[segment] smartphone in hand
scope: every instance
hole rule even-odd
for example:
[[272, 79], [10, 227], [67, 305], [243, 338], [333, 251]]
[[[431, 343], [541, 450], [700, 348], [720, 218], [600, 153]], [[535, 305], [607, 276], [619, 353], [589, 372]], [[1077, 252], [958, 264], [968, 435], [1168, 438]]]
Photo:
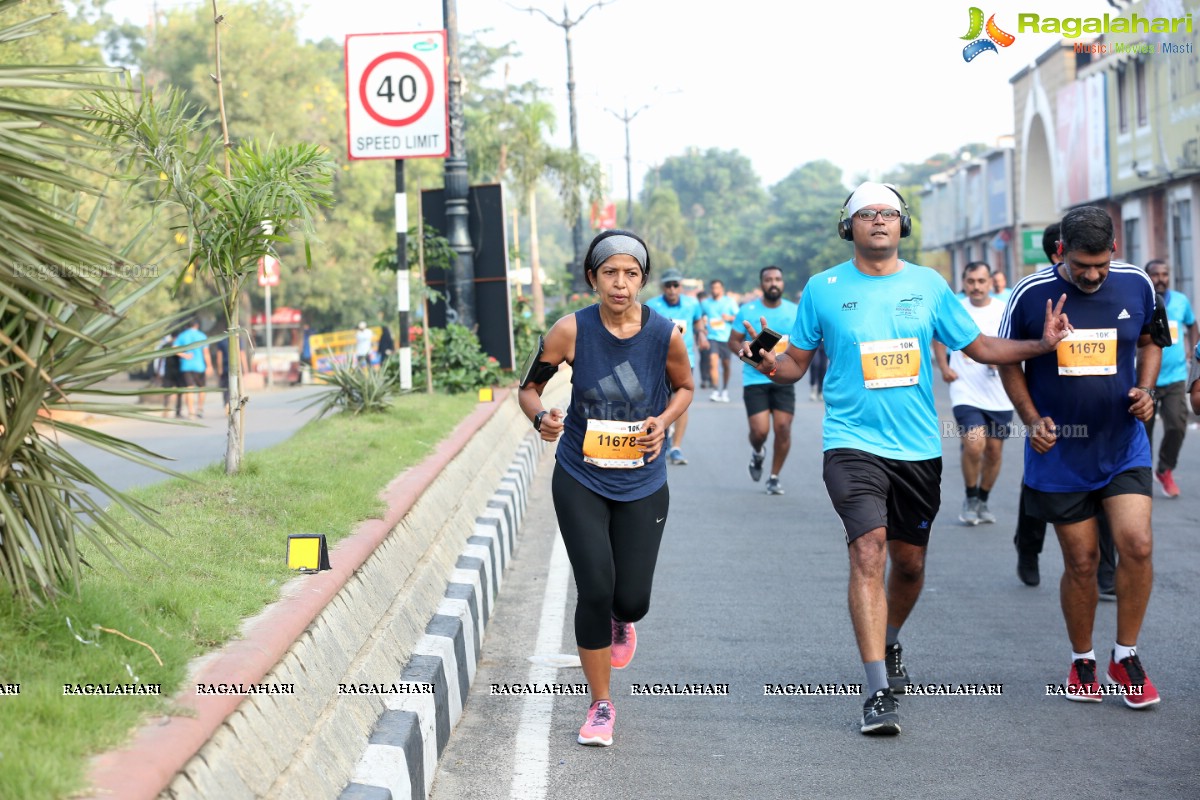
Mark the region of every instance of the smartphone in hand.
[[755, 367], [761, 364], [763, 350], [772, 350], [781, 339], [782, 335], [765, 326], [750, 344], [751, 356], [739, 356], [743, 362]]

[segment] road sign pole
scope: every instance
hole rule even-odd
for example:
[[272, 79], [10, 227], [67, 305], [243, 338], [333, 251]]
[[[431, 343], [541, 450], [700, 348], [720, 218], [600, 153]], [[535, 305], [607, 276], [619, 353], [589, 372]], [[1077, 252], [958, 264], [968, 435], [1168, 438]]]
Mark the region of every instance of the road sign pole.
[[272, 335], [273, 331], [272, 326], [272, 291], [271, 286], [269, 283], [265, 288], [266, 337], [267, 367], [265, 382], [267, 387], [271, 387], [273, 383]]
[[[396, 282], [398, 317], [398, 326], [396, 341], [399, 352], [400, 386], [401, 390], [412, 390], [412, 365], [409, 332], [409, 316], [410, 306], [409, 275], [406, 245], [407, 223], [407, 204], [405, 186], [404, 159], [395, 159], [395, 170], [396, 192], [395, 191], [397, 248], [396, 253]], [[422, 236], [423, 232], [418, 230], [417, 235]]]

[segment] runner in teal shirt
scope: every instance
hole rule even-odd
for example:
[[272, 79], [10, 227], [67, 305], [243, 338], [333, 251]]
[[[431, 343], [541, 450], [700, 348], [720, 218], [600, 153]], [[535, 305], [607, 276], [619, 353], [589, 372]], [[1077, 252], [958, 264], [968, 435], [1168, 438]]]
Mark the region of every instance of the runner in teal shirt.
[[[746, 408], [749, 427], [749, 440], [752, 450], [749, 466], [750, 477], [756, 482], [761, 479], [765, 458], [765, 444], [769, 434], [774, 431], [771, 468], [765, 489], [768, 496], [785, 494], [779, 477], [790, 450], [792, 425], [795, 409], [795, 386], [777, 386], [749, 364], [743, 364], [743, 401]], [[780, 353], [786, 351], [797, 312], [797, 304], [783, 297], [785, 285], [782, 270], [775, 265], [760, 269], [760, 287], [763, 297], [742, 305], [734, 322], [729, 344], [734, 351], [742, 347], [746, 322], [757, 328], [765, 320], [766, 326], [782, 336], [773, 352]]]
[[980, 335], [979, 329], [939, 272], [903, 262], [896, 273], [878, 276], [863, 274], [849, 260], [810, 279], [802, 297], [795, 327], [790, 331], [793, 346], [814, 351], [823, 338], [831, 365], [825, 381], [824, 451], [850, 447], [890, 459], [915, 461], [941, 457], [942, 445], [933, 395], [934, 364], [931, 344], [935, 337], [952, 350], [963, 350]]
[[[896, 188], [867, 181], [852, 193], [842, 208], [837, 234], [853, 244], [853, 259], [812, 276], [805, 287], [789, 347], [784, 354], [765, 353], [758, 370], [777, 384], [795, 384], [808, 368], [822, 339], [831, 363], [825, 383], [824, 483], [844, 528], [850, 567], [849, 606], [867, 684], [860, 731], [872, 735], [895, 735], [901, 732], [896, 694], [905, 692], [910, 683], [902, 658], [898, 633], [918, 600], [924, 580], [925, 556], [932, 524], [940, 506], [941, 445], [932, 391], [934, 367], [931, 344], [934, 338], [984, 364], [1017, 363], [1054, 350], [1070, 328], [1060, 308], [1047, 308], [1042, 340], [1018, 342], [982, 335], [939, 273], [899, 259], [899, 241], [912, 231], [906, 205]], [[746, 324], [747, 343], [759, 327]]]
[[[645, 301], [647, 305], [657, 313], [673, 322], [680, 331], [686, 346], [690, 366], [695, 369], [696, 349], [695, 342], [698, 337], [702, 350], [708, 347], [705, 326], [705, 317], [699, 302], [693, 297], [682, 293], [682, 274], [677, 270], [665, 270], [660, 281], [664, 293]], [[686, 409], [671, 428], [668, 458], [672, 465], [686, 465], [687, 460], [682, 451], [682, 444], [688, 421], [688, 413]]]
[[1195, 348], [1199, 335], [1196, 318], [1186, 294], [1169, 289], [1171, 272], [1168, 264], [1162, 260], [1156, 259], [1147, 263], [1145, 268], [1157, 294], [1165, 298], [1166, 312], [1173, 344], [1162, 349], [1161, 365], [1156, 385], [1156, 401], [1155, 415], [1146, 424], [1147, 437], [1152, 448], [1156, 419], [1162, 418], [1163, 432], [1154, 475], [1164, 496], [1171, 498], [1180, 496], [1180, 490], [1173, 475], [1187, 430], [1187, 402], [1185, 384], [1188, 374], [1187, 354]]
[[714, 387], [709, 401], [718, 402], [730, 402], [727, 391], [730, 375], [730, 352], [727, 345], [732, 327], [738, 308], [737, 303], [726, 294], [722, 281], [715, 279], [710, 282], [710, 297], [701, 302], [701, 308], [707, 320], [707, 339], [714, 344], [710, 352], [710, 363], [701, 368], [710, 369], [710, 380]]

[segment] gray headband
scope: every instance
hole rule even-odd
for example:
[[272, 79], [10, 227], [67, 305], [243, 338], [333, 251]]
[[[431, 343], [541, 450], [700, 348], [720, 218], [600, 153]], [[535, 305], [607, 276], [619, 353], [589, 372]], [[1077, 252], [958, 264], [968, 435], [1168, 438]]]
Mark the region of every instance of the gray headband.
[[616, 234], [598, 241], [592, 251], [592, 261], [591, 270], [596, 270], [610, 257], [617, 254], [625, 254], [634, 257], [645, 273], [648, 256], [645, 247], [637, 240], [630, 236], [622, 234]]

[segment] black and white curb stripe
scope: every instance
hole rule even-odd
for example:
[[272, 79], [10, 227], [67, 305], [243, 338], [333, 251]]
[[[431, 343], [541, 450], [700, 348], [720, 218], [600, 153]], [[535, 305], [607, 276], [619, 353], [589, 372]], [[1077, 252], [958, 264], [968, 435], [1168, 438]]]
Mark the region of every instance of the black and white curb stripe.
[[507, 566], [511, 561], [535, 470], [546, 443], [532, 435], [523, 441], [497, 489], [481, 512], [451, 575], [443, 599], [403, 670], [399, 683], [434, 685], [434, 694], [386, 694], [385, 710], [379, 718], [351, 779], [338, 800], [425, 800], [432, 785], [438, 760], [463, 709], [482, 649], [487, 623], [491, 618]]

